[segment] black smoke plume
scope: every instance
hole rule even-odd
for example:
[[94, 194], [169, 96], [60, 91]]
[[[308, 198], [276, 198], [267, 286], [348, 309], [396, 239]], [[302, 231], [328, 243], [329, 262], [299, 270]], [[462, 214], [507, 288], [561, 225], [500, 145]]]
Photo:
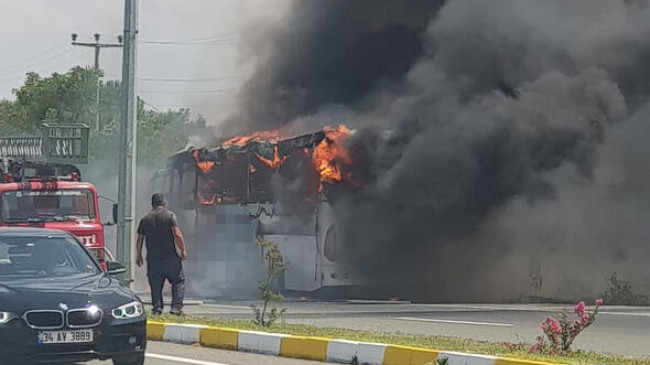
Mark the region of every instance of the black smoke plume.
[[[645, 174], [648, 151], [640, 141], [647, 135], [650, 83], [650, 12], [645, 1], [624, 0], [533, 0], [365, 1], [294, 1], [284, 22], [250, 33], [248, 46], [255, 51], [257, 70], [246, 84], [241, 101], [242, 109], [224, 125], [224, 134], [281, 127], [290, 123], [343, 123], [359, 129], [349, 145], [355, 161], [353, 176], [361, 187], [338, 197], [334, 205], [346, 245], [348, 264], [374, 283], [388, 284], [388, 291], [414, 293], [431, 300], [500, 300], [530, 295], [564, 299], [597, 294], [612, 271], [624, 271], [635, 282], [649, 282], [650, 273], [637, 254], [649, 252], [650, 232], [642, 229], [639, 214], [650, 219], [647, 207], [650, 177]], [[529, 278], [545, 277], [545, 285], [532, 285]], [[607, 219], [609, 212], [621, 213]]]
[[290, 8], [284, 22], [262, 29], [252, 24], [248, 37], [248, 46], [259, 67], [245, 86], [241, 101], [242, 107], [241, 112], [227, 123], [223, 135], [263, 129], [275, 129], [297, 117], [316, 113], [324, 104], [351, 104], [356, 103], [380, 84], [396, 82], [410, 69], [423, 52], [424, 45], [421, 36], [442, 0], [396, 2], [388, 0], [370, 1], [336, 1], [296, 1]]

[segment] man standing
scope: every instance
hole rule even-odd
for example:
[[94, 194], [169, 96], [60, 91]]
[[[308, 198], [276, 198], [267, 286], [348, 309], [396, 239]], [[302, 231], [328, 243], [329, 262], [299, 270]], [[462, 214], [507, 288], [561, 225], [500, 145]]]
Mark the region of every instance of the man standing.
[[164, 195], [157, 193], [151, 197], [152, 210], [140, 220], [137, 232], [138, 233], [136, 249], [136, 263], [139, 268], [143, 263], [142, 253], [143, 241], [146, 240], [147, 254], [147, 270], [153, 305], [152, 314], [161, 314], [163, 310], [163, 299], [162, 292], [164, 281], [168, 280], [172, 287], [172, 293], [171, 314], [182, 315], [185, 279], [182, 264], [187, 255], [183, 236], [177, 222], [175, 214], [165, 208]]

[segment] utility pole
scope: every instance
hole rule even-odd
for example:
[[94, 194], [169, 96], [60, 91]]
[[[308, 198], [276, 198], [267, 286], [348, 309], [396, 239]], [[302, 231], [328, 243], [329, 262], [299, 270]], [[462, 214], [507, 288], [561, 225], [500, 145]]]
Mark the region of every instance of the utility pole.
[[100, 98], [100, 87], [99, 62], [100, 50], [103, 48], [117, 48], [122, 47], [122, 35], [118, 36], [118, 44], [102, 43], [99, 42], [101, 35], [98, 33], [94, 34], [95, 43], [91, 43], [77, 42], [78, 35], [74, 32], [71, 36], [72, 40], [72, 45], [75, 46], [91, 47], [95, 49], [95, 59], [94, 68], [97, 74], [96, 99], [96, 130], [100, 130], [100, 116], [99, 112]]
[[119, 207], [118, 222], [117, 252], [118, 260], [126, 266], [125, 281], [131, 284], [134, 276], [133, 257], [134, 252], [132, 242], [135, 233], [133, 221], [135, 214], [135, 202], [137, 135], [137, 95], [135, 91], [135, 79], [137, 60], [138, 12], [138, 0], [125, 0], [125, 19], [124, 17], [122, 84], [122, 108], [120, 122], [120, 135], [118, 185], [118, 203]]

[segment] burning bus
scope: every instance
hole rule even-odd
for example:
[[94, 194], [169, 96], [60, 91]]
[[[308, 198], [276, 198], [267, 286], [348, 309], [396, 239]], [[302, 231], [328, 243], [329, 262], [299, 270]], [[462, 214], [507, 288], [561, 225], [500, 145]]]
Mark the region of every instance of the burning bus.
[[259, 280], [264, 270], [261, 252], [255, 242], [258, 237], [277, 243], [286, 266], [281, 286], [288, 291], [311, 292], [326, 288], [352, 285], [352, 278], [341, 262], [341, 239], [331, 205], [330, 197], [337, 186], [351, 185], [351, 177], [347, 169], [351, 162], [344, 142], [353, 132], [342, 126], [287, 139], [282, 139], [277, 132], [262, 132], [247, 136], [232, 138], [215, 148], [191, 149], [177, 153], [168, 159], [166, 169], [157, 175], [170, 208], [175, 211], [186, 233], [190, 247], [187, 260], [188, 292], [196, 297], [242, 299], [255, 297]]

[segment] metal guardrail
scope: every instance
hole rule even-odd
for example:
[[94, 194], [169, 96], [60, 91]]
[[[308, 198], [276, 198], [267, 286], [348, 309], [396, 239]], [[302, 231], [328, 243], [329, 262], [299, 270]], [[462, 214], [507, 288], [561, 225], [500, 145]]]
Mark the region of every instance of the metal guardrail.
[[75, 125], [57, 125], [43, 124], [41, 131], [41, 136], [5, 137], [0, 137], [0, 157], [27, 160], [36, 162], [59, 163], [72, 163], [85, 164], [88, 160], [88, 145], [89, 127], [83, 124]]

